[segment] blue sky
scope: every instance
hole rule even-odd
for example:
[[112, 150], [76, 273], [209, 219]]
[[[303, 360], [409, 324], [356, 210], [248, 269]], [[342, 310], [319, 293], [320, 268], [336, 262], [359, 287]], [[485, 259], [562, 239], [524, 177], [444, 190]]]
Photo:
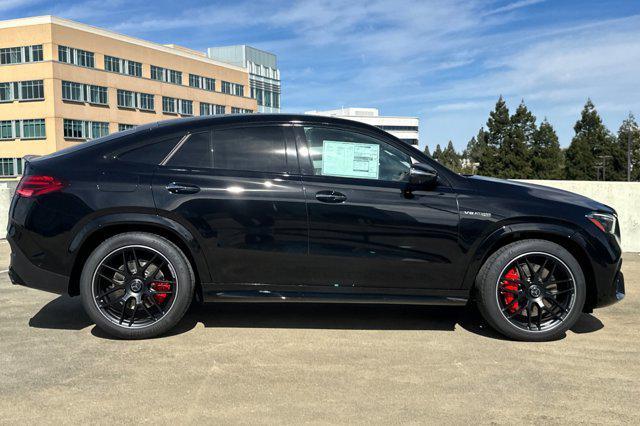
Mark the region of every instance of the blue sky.
[[546, 116], [557, 129], [562, 146], [567, 146], [573, 134], [573, 126], [586, 99], [590, 96], [610, 129], [615, 132], [630, 110], [640, 116], [640, 1], [575, 0], [411, 1], [348, 0], [254, 1], [177, 1], [94, 0], [58, 2], [47, 0], [0, 0], [1, 19], [52, 14], [162, 43], [174, 43], [201, 50], [209, 46], [245, 43], [274, 52], [279, 56], [283, 85], [282, 105], [286, 112], [299, 112], [312, 109], [331, 109], [343, 106], [378, 107], [382, 114], [419, 116], [421, 120], [421, 145], [446, 144], [450, 138], [460, 150], [485, 122], [499, 95], [504, 95], [512, 111], [523, 98], [539, 120]]

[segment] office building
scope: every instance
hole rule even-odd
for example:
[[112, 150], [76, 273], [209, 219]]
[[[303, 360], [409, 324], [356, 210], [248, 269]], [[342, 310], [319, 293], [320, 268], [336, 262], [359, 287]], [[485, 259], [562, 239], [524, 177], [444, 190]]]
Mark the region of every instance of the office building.
[[246, 68], [211, 59], [204, 53], [173, 45], [162, 45], [53, 16], [38, 17], [0, 21], [0, 176], [14, 176], [20, 174], [23, 166], [22, 157], [29, 154], [42, 155], [140, 124], [185, 116], [253, 112], [257, 112], [257, 101], [250, 97], [249, 73]]
[[250, 86], [250, 97], [256, 99], [258, 106], [258, 112], [269, 113], [275, 113], [280, 112], [280, 103], [281, 89], [280, 72], [277, 65], [277, 59], [276, 55], [245, 45], [236, 45], [234, 46], [214, 47], [207, 49], [207, 54], [210, 58], [236, 66], [243, 67], [249, 72]]
[[380, 116], [378, 109], [372, 108], [341, 108], [341, 109], [322, 111], [307, 111], [305, 114], [330, 116], [343, 118], [370, 124], [388, 132], [408, 144], [417, 147], [419, 142], [419, 119], [416, 117], [404, 117]]

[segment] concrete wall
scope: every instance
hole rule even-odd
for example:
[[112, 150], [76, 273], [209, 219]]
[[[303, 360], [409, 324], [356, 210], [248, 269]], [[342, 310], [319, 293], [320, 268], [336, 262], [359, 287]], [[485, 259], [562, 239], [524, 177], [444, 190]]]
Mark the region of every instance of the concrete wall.
[[640, 252], [640, 215], [637, 213], [640, 208], [640, 182], [609, 182], [587, 181], [561, 181], [539, 180], [527, 180], [526, 182], [552, 187], [576, 193], [593, 199], [609, 206], [617, 210], [621, 231], [622, 247], [625, 252]]
[[[569, 191], [583, 195], [613, 207], [618, 212], [622, 236], [622, 247], [625, 252], [640, 252], [640, 215], [636, 212], [640, 207], [640, 182], [600, 182], [578, 181], [532, 181], [527, 182], [548, 186]], [[0, 238], [5, 238], [9, 206], [17, 181], [0, 182]]]
[[4, 238], [6, 235], [6, 231], [10, 204], [17, 182], [0, 182], [0, 238]]

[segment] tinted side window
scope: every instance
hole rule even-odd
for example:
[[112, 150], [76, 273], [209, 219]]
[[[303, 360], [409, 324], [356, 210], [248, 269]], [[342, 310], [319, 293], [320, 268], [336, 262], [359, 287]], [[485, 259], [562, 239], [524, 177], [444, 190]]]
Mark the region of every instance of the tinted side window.
[[286, 172], [286, 155], [284, 133], [283, 128], [278, 126], [265, 126], [261, 127], [239, 128], [213, 131], [213, 167], [217, 169], [270, 172]]
[[172, 157], [167, 163], [171, 166], [186, 167], [211, 168], [213, 163], [212, 158], [212, 153], [210, 137], [210, 132], [199, 133], [191, 134], [188, 139]]
[[117, 155], [117, 159], [124, 161], [149, 164], [159, 164], [183, 137], [184, 136], [180, 135], [150, 143], [121, 153]]
[[407, 181], [409, 177], [409, 172], [412, 161], [410, 156], [400, 150], [385, 142], [369, 136], [355, 132], [318, 126], [310, 126], [304, 128], [311, 163], [314, 175], [329, 176], [390, 181]]

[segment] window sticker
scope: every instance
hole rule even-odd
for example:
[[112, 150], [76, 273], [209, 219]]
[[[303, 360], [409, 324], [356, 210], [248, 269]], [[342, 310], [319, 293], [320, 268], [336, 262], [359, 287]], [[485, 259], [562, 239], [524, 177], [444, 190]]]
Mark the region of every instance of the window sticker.
[[328, 140], [323, 140], [322, 163], [322, 175], [372, 179], [378, 179], [379, 173], [379, 163], [380, 145]]

